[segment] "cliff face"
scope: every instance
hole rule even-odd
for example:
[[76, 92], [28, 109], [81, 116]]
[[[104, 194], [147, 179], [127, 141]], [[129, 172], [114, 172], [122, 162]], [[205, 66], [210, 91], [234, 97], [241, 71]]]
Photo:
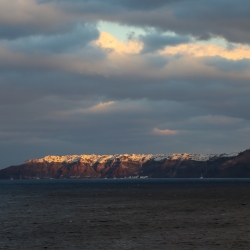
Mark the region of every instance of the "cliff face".
[[214, 155], [184, 154], [145, 155], [126, 155], [84, 155], [58, 156], [49, 156], [39, 159], [32, 159], [25, 162], [24, 164], [16, 166], [11, 166], [5, 169], [0, 170], [0, 179], [52, 178], [120, 178], [140, 176], [143, 177], [147, 176], [154, 178], [198, 178], [202, 174], [206, 178], [250, 178], [250, 150], [239, 153]]

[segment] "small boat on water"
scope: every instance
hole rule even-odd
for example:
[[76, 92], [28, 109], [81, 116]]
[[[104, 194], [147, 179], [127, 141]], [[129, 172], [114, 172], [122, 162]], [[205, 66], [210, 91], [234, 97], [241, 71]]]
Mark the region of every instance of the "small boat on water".
[[203, 179], [202, 172], [200, 178], [201, 179]]

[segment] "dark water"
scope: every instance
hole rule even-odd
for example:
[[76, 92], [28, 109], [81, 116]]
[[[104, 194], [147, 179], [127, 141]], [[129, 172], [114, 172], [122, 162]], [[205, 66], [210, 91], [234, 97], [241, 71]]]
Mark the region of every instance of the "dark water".
[[59, 189], [64, 187], [67, 188], [77, 189], [82, 188], [108, 188], [112, 187], [117, 188], [123, 188], [138, 187], [138, 185], [142, 187], [148, 187], [154, 188], [166, 186], [177, 186], [181, 187], [187, 185], [197, 185], [204, 186], [211, 185], [209, 186], [216, 185], [250, 185], [250, 178], [202, 178], [204, 179], [196, 178], [168, 178], [149, 178], [141, 179], [135, 178], [133, 179], [41, 179], [19, 180], [0, 180], [0, 193], [2, 189], [16, 189], [20, 188], [29, 190], [33, 188], [37, 189], [41, 188], [44, 189], [53, 187]]
[[12, 180], [0, 181], [0, 249], [214, 249], [220, 247], [220, 249], [250, 249], [250, 179], [92, 179], [82, 180]]

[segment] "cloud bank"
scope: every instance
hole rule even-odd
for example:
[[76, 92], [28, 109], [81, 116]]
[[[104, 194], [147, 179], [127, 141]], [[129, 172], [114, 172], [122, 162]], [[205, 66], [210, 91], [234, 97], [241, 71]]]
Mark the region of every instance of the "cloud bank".
[[[177, 152], [204, 153], [241, 151], [249, 147], [250, 116], [248, 111], [250, 104], [250, 67], [249, 2], [244, 0], [236, 1], [215, 1], [191, 0], [165, 1], [95, 0], [15, 0], [11, 1], [3, 0], [0, 4], [0, 139], [1, 156], [0, 168], [20, 163], [29, 158], [42, 157], [48, 154], [75, 154], [156, 153], [172, 153]], [[99, 28], [99, 22], [109, 22], [119, 25], [121, 33], [130, 29], [127, 40], [120, 40], [113, 34]], [[138, 34], [138, 28], [144, 32]]]

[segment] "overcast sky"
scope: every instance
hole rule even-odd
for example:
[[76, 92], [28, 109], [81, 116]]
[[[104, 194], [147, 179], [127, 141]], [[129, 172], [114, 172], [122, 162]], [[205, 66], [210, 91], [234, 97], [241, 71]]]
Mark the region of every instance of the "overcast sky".
[[26, 159], [43, 157], [47, 155], [141, 153], [216, 153], [242, 151], [250, 147], [250, 15], [250, 0], [104, 0], [0, 0], [0, 168], [23, 163]]

